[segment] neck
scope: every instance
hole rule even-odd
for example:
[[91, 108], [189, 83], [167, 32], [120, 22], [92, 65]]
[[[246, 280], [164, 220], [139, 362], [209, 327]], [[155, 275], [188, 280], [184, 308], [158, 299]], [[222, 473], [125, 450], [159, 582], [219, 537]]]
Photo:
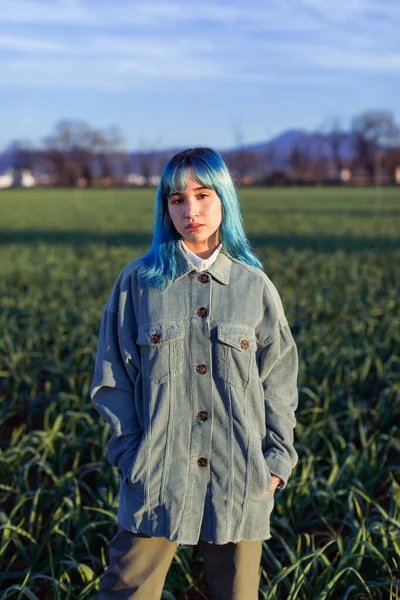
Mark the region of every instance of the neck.
[[213, 235], [206, 240], [202, 242], [193, 242], [182, 237], [182, 241], [189, 250], [201, 258], [206, 259], [210, 257], [218, 247], [220, 243], [220, 239], [217, 233]]

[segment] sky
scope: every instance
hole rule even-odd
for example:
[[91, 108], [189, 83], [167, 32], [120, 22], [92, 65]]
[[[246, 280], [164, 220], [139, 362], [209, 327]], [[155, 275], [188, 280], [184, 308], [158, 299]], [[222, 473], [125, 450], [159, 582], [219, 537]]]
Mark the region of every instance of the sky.
[[38, 147], [53, 133], [58, 122], [65, 119], [84, 121], [94, 128], [119, 127], [127, 149], [178, 148], [205, 145], [221, 150], [239, 145], [266, 141], [289, 129], [316, 131], [328, 129], [336, 117], [347, 130], [352, 118], [368, 110], [388, 110], [400, 123], [400, 3], [396, 0], [207, 0], [201, 2], [180, 0], [0, 0], [0, 152], [13, 140], [27, 140]]

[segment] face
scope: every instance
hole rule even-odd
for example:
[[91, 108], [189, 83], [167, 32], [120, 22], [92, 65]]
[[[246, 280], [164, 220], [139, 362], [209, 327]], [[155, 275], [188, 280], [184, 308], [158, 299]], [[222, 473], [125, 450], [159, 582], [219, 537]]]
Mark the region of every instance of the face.
[[182, 237], [187, 247], [193, 252], [205, 258], [211, 255], [220, 242], [220, 226], [222, 218], [222, 211], [221, 202], [215, 190], [204, 188], [201, 183], [189, 176], [186, 182], [186, 189], [170, 194], [168, 201], [168, 211], [175, 228]]

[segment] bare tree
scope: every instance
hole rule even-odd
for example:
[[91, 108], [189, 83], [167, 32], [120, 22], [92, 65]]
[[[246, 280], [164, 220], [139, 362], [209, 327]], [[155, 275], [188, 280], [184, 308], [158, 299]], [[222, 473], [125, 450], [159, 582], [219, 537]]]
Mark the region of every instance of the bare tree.
[[352, 122], [352, 130], [354, 137], [356, 164], [364, 169], [367, 176], [374, 178], [376, 173], [376, 157], [379, 150], [392, 145], [395, 141], [399, 139], [400, 132], [392, 114], [386, 111], [368, 111], [354, 118]]
[[259, 153], [245, 146], [243, 133], [239, 124], [234, 127], [235, 149], [227, 154], [230, 169], [234, 177], [235, 181], [238, 185], [244, 184], [252, 182], [261, 169], [261, 162]]
[[126, 154], [123, 150], [123, 139], [119, 130], [115, 126], [105, 130], [94, 129], [82, 121], [63, 120], [58, 123], [54, 135], [45, 138], [46, 152], [46, 157], [52, 168], [60, 185], [75, 185], [81, 180], [86, 187], [93, 184], [95, 164], [98, 163], [101, 177], [110, 178], [113, 171], [120, 163], [126, 161]]
[[328, 143], [330, 147], [331, 156], [332, 162], [334, 167], [337, 180], [340, 180], [341, 174], [343, 167], [342, 152], [341, 152], [343, 144], [345, 138], [345, 134], [341, 126], [340, 120], [337, 118], [335, 118], [332, 124], [332, 128], [328, 136]]
[[383, 157], [382, 163], [382, 167], [390, 183], [400, 183], [397, 178], [400, 176], [400, 144], [391, 148], [387, 151]]
[[45, 138], [46, 153], [46, 157], [53, 169], [59, 185], [76, 185], [80, 176], [84, 176], [89, 186], [92, 181], [93, 144], [94, 140], [93, 132], [88, 125], [81, 121], [73, 121], [63, 120], [56, 125], [55, 132], [52, 136]]
[[97, 132], [100, 134], [99, 139], [99, 145], [96, 154], [99, 160], [100, 166], [100, 175], [103, 182], [109, 182], [122, 183], [125, 176], [129, 174], [130, 170], [130, 157], [125, 145], [121, 131], [117, 127], [113, 126], [101, 132]]
[[160, 168], [158, 153], [154, 149], [162, 143], [162, 138], [159, 137], [149, 143], [142, 140], [139, 141], [139, 147], [140, 149], [137, 154], [137, 167], [139, 174], [143, 179], [144, 185], [148, 186], [151, 185], [152, 176], [158, 175]]
[[311, 162], [309, 153], [307, 149], [297, 144], [296, 143], [290, 152], [289, 157], [289, 163], [291, 168], [292, 174], [292, 178], [297, 181], [303, 181], [307, 179], [309, 167]]
[[275, 168], [276, 156], [276, 150], [274, 146], [270, 145], [263, 151], [262, 156], [262, 160], [265, 174], [268, 175], [273, 172]]
[[327, 179], [329, 162], [330, 160], [330, 153], [329, 144], [327, 138], [327, 134], [320, 130], [317, 130], [309, 139], [306, 149], [306, 155], [308, 155], [308, 165], [306, 165], [308, 178], [310, 178], [315, 184], [320, 184]]
[[152, 150], [144, 150], [142, 149], [139, 153], [138, 158], [139, 174], [142, 176], [146, 186], [150, 185], [150, 183], [152, 172]]
[[340, 176], [343, 166], [342, 152], [344, 140], [346, 135], [341, 126], [341, 120], [337, 117], [328, 117], [317, 129], [313, 139], [314, 140], [312, 157], [313, 161], [312, 169], [313, 173], [312, 177], [314, 181], [318, 182], [328, 179], [333, 172], [334, 174], [334, 179], [340, 183]]

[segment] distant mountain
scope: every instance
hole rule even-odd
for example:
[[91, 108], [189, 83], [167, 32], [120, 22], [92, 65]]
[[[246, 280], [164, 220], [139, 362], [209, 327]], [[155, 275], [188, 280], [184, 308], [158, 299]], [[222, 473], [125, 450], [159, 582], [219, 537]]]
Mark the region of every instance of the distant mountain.
[[282, 133], [268, 141], [260, 143], [246, 145], [244, 148], [255, 151], [260, 151], [262, 152], [273, 147], [283, 153], [288, 153], [297, 145], [305, 145], [305, 143], [313, 134], [308, 134], [301, 130], [289, 130]]
[[[315, 133], [310, 133], [300, 130], [288, 130], [268, 141], [260, 143], [245, 145], [240, 148], [235, 148], [224, 153], [228, 160], [241, 152], [256, 154], [261, 168], [271, 168], [271, 164], [276, 168], [287, 168], [290, 163], [291, 154], [294, 150], [307, 155], [312, 159], [323, 157], [332, 158], [333, 137], [329, 134]], [[343, 160], [350, 160], [354, 153], [354, 137], [352, 133], [344, 132], [341, 136], [339, 151], [340, 158]]]

